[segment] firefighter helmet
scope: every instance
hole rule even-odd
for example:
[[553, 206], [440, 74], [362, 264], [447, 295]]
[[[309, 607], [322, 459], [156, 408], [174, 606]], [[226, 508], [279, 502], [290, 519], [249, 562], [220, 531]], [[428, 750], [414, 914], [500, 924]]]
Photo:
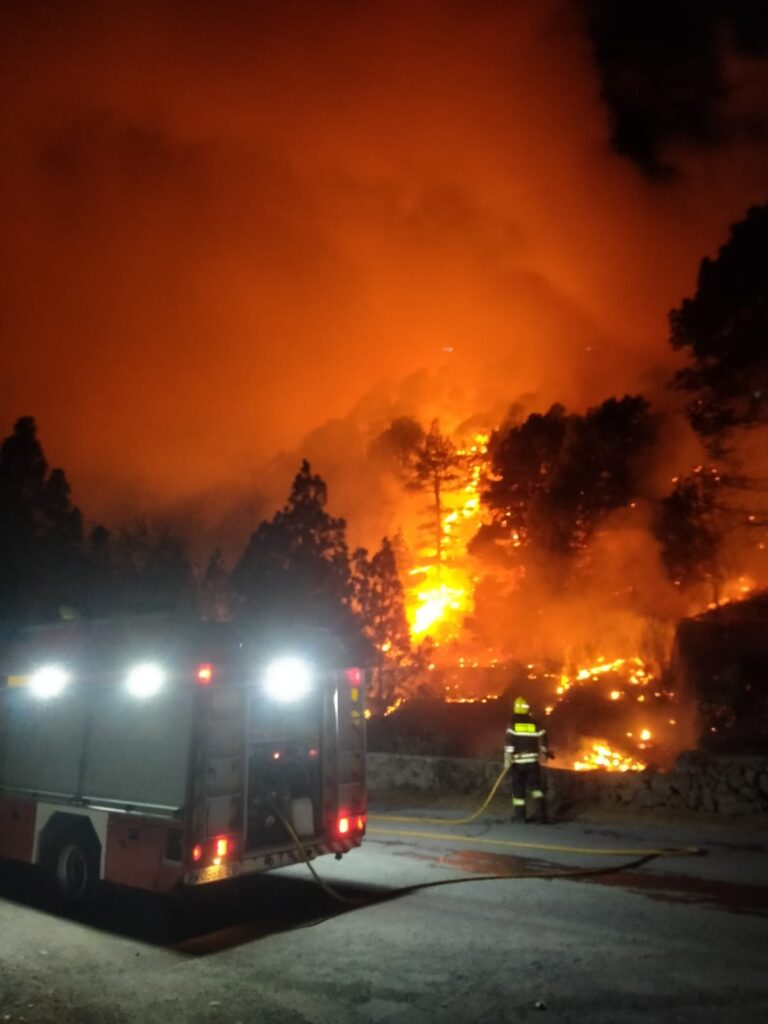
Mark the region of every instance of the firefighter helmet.
[[514, 702], [514, 713], [525, 715], [530, 712], [530, 706], [526, 699], [522, 697], [517, 697]]

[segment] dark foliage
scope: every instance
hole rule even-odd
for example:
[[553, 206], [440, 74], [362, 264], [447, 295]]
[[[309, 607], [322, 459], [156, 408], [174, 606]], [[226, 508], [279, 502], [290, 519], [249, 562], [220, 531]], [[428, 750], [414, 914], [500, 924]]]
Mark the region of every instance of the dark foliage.
[[102, 616], [125, 612], [173, 611], [194, 606], [193, 575], [181, 541], [166, 529], [151, 529], [145, 522], [123, 528], [113, 538], [105, 528], [97, 525], [85, 539], [81, 511], [72, 504], [67, 477], [62, 469], [49, 470], [32, 417], [18, 419], [10, 436], [0, 445], [0, 622], [21, 623], [53, 621], [61, 617]]
[[495, 435], [491, 442], [492, 480], [483, 497], [492, 514], [491, 539], [516, 549], [531, 546], [559, 557], [583, 551], [602, 518], [611, 511], [626, 506], [637, 493], [643, 463], [655, 436], [655, 423], [645, 399], [636, 395], [619, 399], [610, 398], [584, 415], [567, 415], [561, 406], [554, 406], [544, 415], [534, 414], [502, 436]]
[[677, 630], [673, 667], [675, 685], [684, 688], [695, 701], [699, 712], [699, 748], [726, 753], [768, 753], [768, 633], [765, 628], [768, 621], [768, 593], [764, 592], [745, 601], [723, 606], [697, 618], [683, 620]]
[[670, 578], [677, 586], [688, 587], [702, 582], [712, 587], [712, 596], [715, 601], [719, 599], [719, 586], [721, 581], [720, 558], [724, 537], [724, 517], [718, 502], [723, 482], [716, 469], [702, 467], [697, 471], [676, 481], [673, 491], [661, 501], [654, 525], [654, 532], [661, 545], [662, 558]]
[[50, 470], [38, 439], [35, 420], [24, 416], [15, 423], [12, 434], [0, 445], [0, 619], [16, 621], [33, 621], [57, 616], [61, 606], [76, 606], [82, 598], [85, 581], [85, 562], [82, 550], [82, 515], [71, 502], [69, 485], [62, 469]]
[[378, 709], [383, 709], [398, 696], [405, 695], [414, 679], [423, 666], [424, 658], [422, 652], [413, 649], [405, 613], [403, 588], [398, 574], [395, 552], [389, 538], [384, 538], [380, 548], [370, 559], [365, 549], [358, 549], [353, 555], [353, 583], [354, 605], [371, 648], [369, 698]]
[[691, 363], [674, 375], [675, 386], [689, 394], [688, 413], [691, 424], [714, 454], [719, 454], [725, 449], [730, 432], [735, 429], [765, 425], [768, 420], [768, 205], [751, 208], [744, 219], [732, 228], [731, 236], [714, 259], [704, 259], [699, 272], [696, 293], [670, 314], [672, 347], [687, 350]]
[[269, 520], [261, 523], [251, 537], [232, 577], [237, 616], [255, 617], [263, 622], [295, 623], [326, 628], [343, 637], [354, 656], [368, 647], [363, 640], [361, 626], [353, 608], [354, 595], [345, 520], [330, 515], [327, 510], [327, 486], [320, 476], [312, 473], [309, 463], [305, 460], [293, 482], [286, 505]]

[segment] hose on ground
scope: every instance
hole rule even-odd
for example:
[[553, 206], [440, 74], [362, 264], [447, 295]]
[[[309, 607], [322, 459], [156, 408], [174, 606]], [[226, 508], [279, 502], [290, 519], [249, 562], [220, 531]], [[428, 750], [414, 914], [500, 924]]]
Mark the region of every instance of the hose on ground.
[[474, 813], [467, 817], [455, 819], [416, 817], [384, 815], [371, 815], [369, 819], [401, 823], [414, 823], [437, 825], [464, 825], [472, 823], [480, 817], [486, 810], [509, 771], [509, 766], [504, 766], [483, 803]]
[[[335, 901], [351, 907], [361, 907], [381, 903], [426, 889], [462, 883], [508, 879], [575, 879], [615, 873], [638, 868], [659, 857], [690, 855], [702, 852], [696, 848], [662, 849], [646, 851], [636, 850], [634, 859], [617, 864], [592, 868], [565, 868], [465, 876], [457, 878], [433, 880], [396, 888], [387, 893], [371, 897], [351, 897], [341, 893], [322, 878], [316, 870], [311, 857], [292, 825], [274, 803], [273, 810], [285, 828], [300, 856], [323, 891]], [[408, 831], [396, 832], [392, 830], [370, 830], [380, 834], [386, 833], [417, 838], [458, 839], [477, 842], [479, 837], [465, 837], [447, 834], [421, 834]], [[547, 849], [572, 852], [624, 854], [628, 851], [614, 851], [548, 846]], [[504, 845], [522, 845], [499, 840], [493, 843]], [[535, 844], [521, 844], [533, 848], [543, 848]], [[497, 786], [503, 777], [503, 773], [497, 781]]]

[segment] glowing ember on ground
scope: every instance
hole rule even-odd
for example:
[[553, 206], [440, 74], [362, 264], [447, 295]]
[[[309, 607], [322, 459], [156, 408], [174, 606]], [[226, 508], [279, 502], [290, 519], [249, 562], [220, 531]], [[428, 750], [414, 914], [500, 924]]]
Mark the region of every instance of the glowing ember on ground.
[[[643, 659], [639, 657], [608, 659], [600, 656], [593, 665], [576, 668], [569, 673], [563, 672], [554, 693], [561, 699], [572, 687], [596, 682], [602, 676], [611, 674], [611, 689], [606, 692], [607, 699], [616, 701], [625, 696], [625, 691], [618, 688], [616, 684], [620, 681], [622, 685], [633, 687], [645, 687], [655, 679]], [[640, 695], [636, 699], [643, 700], [645, 695]]]
[[399, 708], [405, 701], [405, 698], [401, 697], [398, 697], [394, 700], [393, 704], [387, 707], [384, 712], [384, 716], [386, 717], [396, 712]]
[[604, 770], [621, 772], [634, 771], [643, 771], [647, 767], [645, 763], [610, 747], [607, 741], [601, 740], [594, 740], [580, 755], [572, 764], [573, 770], [580, 771]]

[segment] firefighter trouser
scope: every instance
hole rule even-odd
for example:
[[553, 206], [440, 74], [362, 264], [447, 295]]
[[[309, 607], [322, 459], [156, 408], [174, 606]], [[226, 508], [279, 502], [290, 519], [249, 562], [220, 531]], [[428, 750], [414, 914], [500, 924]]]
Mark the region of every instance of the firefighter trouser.
[[515, 817], [524, 821], [526, 814], [526, 792], [530, 793], [531, 798], [537, 803], [536, 812], [539, 817], [544, 818], [543, 794], [541, 769], [538, 762], [517, 764], [513, 763], [511, 768], [513, 800], [512, 800]]

